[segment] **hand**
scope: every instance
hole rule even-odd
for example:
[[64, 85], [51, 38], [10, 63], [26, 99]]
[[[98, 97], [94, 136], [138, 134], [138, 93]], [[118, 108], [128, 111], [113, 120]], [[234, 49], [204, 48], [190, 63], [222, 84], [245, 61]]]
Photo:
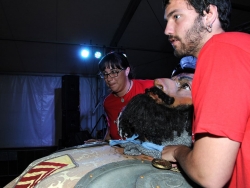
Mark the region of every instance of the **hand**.
[[[181, 145], [174, 145], [172, 146], [168, 146], [164, 147], [163, 151], [162, 152], [162, 159], [164, 159], [172, 163], [172, 168], [177, 167], [178, 165], [178, 163], [176, 159], [175, 152], [176, 150], [182, 148], [180, 147], [184, 147]], [[186, 146], [184, 146], [185, 147], [186, 149]]]
[[176, 146], [174, 145], [172, 146], [167, 146], [163, 148], [162, 155], [162, 159], [164, 159], [170, 162], [177, 162], [174, 155], [175, 154], [175, 150], [180, 146]]

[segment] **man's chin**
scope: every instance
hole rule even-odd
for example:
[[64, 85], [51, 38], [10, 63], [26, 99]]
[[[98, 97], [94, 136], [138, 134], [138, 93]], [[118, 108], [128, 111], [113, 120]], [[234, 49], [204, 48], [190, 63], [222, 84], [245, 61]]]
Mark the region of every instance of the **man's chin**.
[[177, 50], [178, 49], [174, 49], [174, 55], [179, 58], [181, 58], [185, 56], [187, 55], [183, 53], [182, 52]]

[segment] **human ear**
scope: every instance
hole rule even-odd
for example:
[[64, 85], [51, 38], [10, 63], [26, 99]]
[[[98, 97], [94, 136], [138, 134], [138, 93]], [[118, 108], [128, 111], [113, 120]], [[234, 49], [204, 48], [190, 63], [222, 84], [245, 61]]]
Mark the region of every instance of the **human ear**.
[[218, 17], [218, 15], [217, 6], [213, 5], [210, 4], [206, 9], [207, 10], [204, 10], [205, 19], [205, 23], [206, 29], [209, 30], [207, 31], [211, 33], [212, 31], [212, 27], [215, 21]]
[[126, 75], [127, 76], [128, 76], [130, 71], [130, 67], [127, 67], [125, 71]]

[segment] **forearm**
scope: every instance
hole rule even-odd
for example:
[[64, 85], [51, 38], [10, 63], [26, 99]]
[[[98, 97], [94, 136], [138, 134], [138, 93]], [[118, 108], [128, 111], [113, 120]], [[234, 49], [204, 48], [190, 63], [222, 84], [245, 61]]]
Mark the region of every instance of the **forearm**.
[[190, 161], [187, 160], [191, 160], [189, 156], [191, 152], [191, 149], [189, 147], [182, 145], [175, 146], [168, 146], [163, 149], [162, 154], [162, 159], [168, 160], [168, 161], [172, 162], [176, 163], [175, 162], [179, 163], [179, 164], [185, 172], [189, 169], [191, 165], [190, 166]]
[[199, 169], [194, 169], [194, 159], [192, 157], [192, 151], [189, 147], [181, 145], [180, 146], [176, 146], [176, 147], [173, 154], [174, 159], [178, 162], [182, 169], [190, 178], [196, 182], [199, 182], [199, 179], [197, 178], [196, 177], [198, 173]]
[[193, 148], [191, 149], [186, 146], [178, 145], [180, 146], [169, 146], [165, 147], [162, 153], [162, 158], [169, 161], [174, 162], [178, 162], [184, 172], [194, 181], [199, 184], [203, 187], [223, 187], [227, 182], [230, 178], [232, 173], [239, 145], [240, 144], [236, 142], [222, 137], [213, 137], [206, 136], [201, 139], [198, 139], [195, 143]]
[[[210, 187], [207, 185], [205, 186], [206, 182], [204, 185], [203, 179], [208, 178], [205, 176], [203, 177], [204, 172], [201, 171], [203, 170], [199, 168], [199, 167], [195, 161], [193, 154], [193, 151], [188, 147], [183, 145], [179, 145], [177, 146], [169, 146], [165, 148], [164, 149], [162, 152], [162, 158], [168, 160], [172, 162], [177, 162], [181, 167], [184, 172], [195, 182], [199, 184], [203, 187]], [[169, 158], [169, 151], [173, 152], [172, 153], [172, 159]]]

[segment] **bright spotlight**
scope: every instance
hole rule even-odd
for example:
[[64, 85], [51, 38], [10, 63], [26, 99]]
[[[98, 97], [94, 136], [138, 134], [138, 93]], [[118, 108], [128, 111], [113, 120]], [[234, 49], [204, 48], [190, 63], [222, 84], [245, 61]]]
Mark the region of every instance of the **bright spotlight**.
[[81, 52], [81, 56], [85, 58], [87, 58], [89, 55], [89, 50], [85, 49], [84, 48]]
[[95, 56], [98, 60], [100, 58], [102, 54], [100, 54], [102, 53], [98, 51], [96, 53], [95, 51]]

